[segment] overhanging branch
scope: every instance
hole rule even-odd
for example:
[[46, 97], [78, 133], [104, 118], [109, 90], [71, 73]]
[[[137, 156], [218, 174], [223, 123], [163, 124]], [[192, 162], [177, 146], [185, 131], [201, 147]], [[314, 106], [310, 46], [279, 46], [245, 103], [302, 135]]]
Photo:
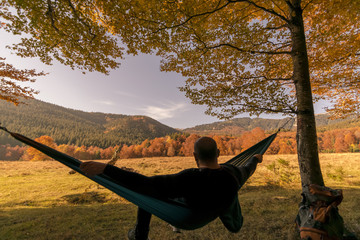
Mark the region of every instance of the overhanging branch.
[[[240, 103], [236, 103], [231, 106], [240, 106], [245, 108], [249, 108], [249, 107], [256, 110], [266, 111], [269, 112], [276, 113], [293, 114], [297, 114], [297, 111], [292, 108], [288, 108], [290, 107], [288, 106], [287, 105], [288, 109], [277, 109], [269, 108], [265, 107], [257, 106], [247, 103], [248, 104]], [[222, 102], [223, 105], [227, 104], [226, 102]]]
[[288, 28], [289, 27], [288, 24], [284, 24], [279, 26], [273, 27], [266, 27], [263, 29], [268, 30], [279, 30], [284, 28]]
[[280, 18], [285, 21], [285, 22], [290, 23], [288, 19], [284, 16], [276, 12], [272, 9], [268, 9], [259, 5], [252, 1], [245, 0], [244, 2], [246, 2], [254, 6], [255, 7], [260, 9], [275, 16]]
[[218, 11], [224, 8], [229, 5], [233, 1], [228, 1], [228, 2], [219, 7], [220, 1], [219, 2], [216, 8], [210, 11], [208, 11], [201, 13], [193, 15], [187, 18], [187, 19], [180, 23], [175, 25], [169, 26], [167, 26], [160, 28], [153, 32], [154, 33], [158, 33], [158, 32], [166, 29], [170, 29], [174, 28], [179, 27], [186, 24], [188, 22], [193, 19], [193, 18], [202, 16], [209, 15]]
[[65, 35], [55, 26], [54, 11], [54, 10], [51, 3], [51, 0], [47, 0], [48, 10], [46, 13], [47, 16], [49, 16], [51, 23], [51, 25], [55, 30], [58, 34], [63, 35]]
[[90, 25], [85, 22], [78, 14], [76, 8], [75, 10], [75, 6], [72, 4], [71, 0], [68, 0], [68, 4], [72, 11], [76, 19], [81, 23], [88, 28], [89, 34], [92, 35], [92, 39], [90, 40], [91, 42], [95, 39], [96, 35], [97, 34], [95, 34], [90, 30], [92, 30]]
[[224, 43], [220, 44], [212, 46], [205, 46], [206, 49], [214, 49], [222, 47], [229, 47], [234, 49], [238, 51], [243, 53], [258, 54], [276, 55], [280, 55], [285, 54], [291, 55], [293, 53], [290, 51], [265, 51], [249, 50], [243, 49], [228, 43]]
[[282, 78], [269, 78], [264, 75], [262, 76], [246, 77], [239, 77], [239, 79], [248, 80], [255, 79], [259, 79], [263, 78], [266, 81], [291, 81], [292, 79], [292, 77]]
[[303, 10], [305, 10], [308, 6], [310, 4], [315, 0], [311, 0], [307, 3], [306, 4], [302, 9]]

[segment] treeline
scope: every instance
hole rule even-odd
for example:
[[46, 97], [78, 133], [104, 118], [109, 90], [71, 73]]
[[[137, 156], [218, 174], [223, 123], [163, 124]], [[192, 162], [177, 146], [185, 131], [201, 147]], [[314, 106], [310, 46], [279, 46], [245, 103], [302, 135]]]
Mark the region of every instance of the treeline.
[[279, 128], [285, 125], [286, 129], [291, 129], [296, 119], [289, 118], [279, 119], [272, 119], [254, 118], [244, 117], [242, 118], [236, 118], [229, 120], [225, 121], [221, 121], [212, 123], [199, 125], [191, 128], [184, 129], [184, 131], [192, 134], [209, 135], [216, 135], [237, 136], [241, 136], [245, 131], [249, 131], [258, 127], [263, 129], [266, 131], [271, 131]]
[[[196, 134], [187, 135], [178, 133], [169, 136], [148, 140], [148, 139], [137, 145], [125, 145], [102, 148], [95, 146], [88, 147], [63, 144], [57, 145], [51, 137], [47, 136], [43, 136], [35, 140], [76, 158], [84, 160], [105, 159], [110, 159], [117, 149], [120, 158], [158, 157], [165, 156], [169, 157], [178, 156], [192, 156], [194, 143], [200, 136]], [[351, 152], [360, 152], [360, 127], [348, 129], [334, 130], [318, 133], [319, 147], [320, 152], [332, 153]], [[239, 137], [219, 136], [213, 136], [222, 155], [236, 155], [268, 136], [262, 128], [257, 128], [246, 132]], [[0, 160], [18, 160], [35, 161], [50, 160], [50, 158], [36, 150], [29, 147], [25, 147], [5, 145], [0, 145]], [[295, 132], [280, 132], [267, 151], [268, 154], [292, 154], [296, 153], [296, 149]]]
[[[225, 121], [221, 121], [208, 124], [204, 124], [200, 125], [190, 128], [184, 129], [185, 132], [190, 133], [204, 135], [222, 135], [239, 136], [245, 131], [249, 131], [254, 128], [259, 127], [267, 131], [271, 131], [283, 127], [288, 130], [292, 129], [293, 131], [296, 124], [295, 118], [274, 119], [270, 119], [254, 118], [245, 117], [243, 118], [236, 118], [229, 120]], [[315, 116], [317, 129], [320, 132], [339, 129], [343, 129], [360, 126], [360, 117], [357, 115], [353, 115], [348, 117], [344, 119], [331, 119], [329, 114], [321, 114]]]

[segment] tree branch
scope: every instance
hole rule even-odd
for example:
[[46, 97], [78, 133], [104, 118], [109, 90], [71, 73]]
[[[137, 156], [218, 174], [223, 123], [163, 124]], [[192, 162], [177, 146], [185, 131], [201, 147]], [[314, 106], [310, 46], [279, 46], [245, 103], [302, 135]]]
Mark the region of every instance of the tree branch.
[[89, 41], [91, 42], [95, 39], [96, 35], [97, 34], [92, 33], [92, 31], [90, 30], [92, 30], [90, 25], [85, 22], [78, 14], [77, 11], [71, 1], [72, 0], [67, 0], [68, 4], [72, 11], [76, 19], [81, 23], [88, 28], [89, 34], [92, 35], [92, 39]]
[[158, 32], [166, 29], [170, 29], [174, 28], [179, 27], [186, 24], [188, 22], [193, 19], [193, 18], [202, 16], [209, 15], [224, 8], [231, 3], [233, 2], [231, 1], [229, 1], [223, 5], [219, 7], [220, 1], [219, 2], [216, 8], [213, 10], [201, 13], [193, 15], [189, 17], [184, 21], [178, 24], [170, 26], [167, 26], [160, 28], [153, 32], [154, 33], [158, 33]]
[[305, 7], [301, 9], [304, 11], [307, 7], [307, 6], [313, 2], [315, 0], [311, 0], [304, 6]]
[[288, 28], [288, 24], [284, 24], [276, 27], [267, 27], [263, 29], [267, 30], [277, 30], [285, 28]]
[[205, 46], [205, 48], [210, 49], [214, 49], [222, 47], [229, 47], [234, 49], [240, 52], [254, 54], [261, 54], [274, 55], [278, 55], [287, 54], [291, 55], [293, 53], [290, 51], [263, 51], [247, 50], [240, 48], [228, 43], [222, 43], [224, 44], [220, 44], [212, 46]]
[[266, 41], [255, 44], [252, 46], [255, 47], [260, 46], [266, 44], [270, 44], [275, 47], [276, 46], [281, 45], [273, 50], [275, 50], [275, 51], [286, 47], [291, 46], [291, 42], [290, 41], [286, 42], [283, 42], [275, 43], [268, 40], [266, 40]]
[[47, 16], [49, 16], [51, 23], [51, 25], [55, 30], [58, 34], [63, 35], [64, 35], [55, 25], [54, 14], [54, 10], [51, 4], [51, 0], [47, 0], [48, 10], [46, 13]]
[[294, 9], [294, 5], [289, 1], [287, 0], [285, 1], [286, 3], [289, 7], [289, 8]]
[[[235, 105], [240, 106], [247, 107], [251, 106], [249, 107], [260, 110], [265, 111], [276, 113], [280, 113], [293, 114], [297, 114], [297, 111], [291, 108], [287, 109], [287, 110], [285, 109], [281, 110], [269, 108], [256, 106], [254, 105], [248, 104], [250, 103], [244, 104], [238, 103], [233, 105], [237, 106]], [[288, 105], [287, 107], [289, 107]]]
[[276, 12], [272, 9], [268, 9], [259, 5], [252, 1], [246, 0], [244, 1], [247, 2], [255, 7], [260, 9], [271, 14], [280, 18], [286, 22], [289, 23], [291, 22], [284, 16]]
[[269, 78], [263, 75], [263, 76], [246, 77], [238, 77], [239, 79], [248, 80], [254, 79], [258, 79], [262, 78], [267, 81], [291, 81], [292, 79], [292, 75], [291, 77], [283, 78]]
[[286, 15], [286, 12], [281, 8], [280, 7], [275, 1], [271, 0], [272, 3], [279, 9], [280, 9], [281, 12], [285, 15]]

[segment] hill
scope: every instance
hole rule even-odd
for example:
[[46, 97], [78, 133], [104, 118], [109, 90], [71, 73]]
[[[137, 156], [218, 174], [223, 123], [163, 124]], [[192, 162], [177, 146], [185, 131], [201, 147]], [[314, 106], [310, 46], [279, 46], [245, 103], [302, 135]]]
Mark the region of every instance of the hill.
[[[206, 124], [200, 125], [190, 128], [184, 129], [183, 131], [188, 133], [192, 133], [202, 135], [221, 135], [238, 136], [257, 127], [259, 127], [269, 132], [274, 131], [279, 128], [285, 125], [285, 129], [289, 130], [293, 130], [296, 126], [296, 122], [294, 118], [272, 119], [256, 118], [252, 118], [247, 117], [243, 118], [235, 118], [231, 120], [215, 122], [210, 124]], [[330, 119], [328, 114], [317, 114], [316, 117], [316, 122], [318, 129], [318, 131], [322, 131], [336, 129], [340, 129], [360, 126], [360, 120], [359, 116], [354, 116], [344, 119]]]
[[330, 119], [328, 114], [318, 114], [320, 115], [316, 115], [317, 127], [318, 125], [318, 131], [322, 131], [338, 129], [343, 129], [348, 128], [359, 127], [360, 125], [360, 116], [354, 115], [344, 119]]
[[[48, 135], [54, 138], [57, 144], [69, 144], [91, 146], [105, 147], [123, 144], [138, 144], [145, 140], [170, 135], [179, 131], [174, 129], [146, 116], [132, 116], [117, 114], [109, 114], [97, 112], [87, 112], [65, 108], [60, 106], [36, 100], [28, 100], [26, 105], [20, 105], [17, 107], [10, 103], [0, 101], [0, 122], [10, 130], [21, 133], [31, 138], [35, 138], [44, 135]], [[295, 120], [291, 118], [277, 119], [252, 118], [246, 117], [200, 125], [182, 130], [187, 133], [193, 133], [201, 135], [218, 135], [239, 136], [245, 132], [253, 129], [259, 127], [269, 132], [273, 132], [280, 127], [285, 125], [285, 129], [291, 130], [295, 128], [296, 124]], [[346, 119], [341, 119], [331, 120], [327, 114], [318, 114], [316, 119], [319, 132], [327, 130], [340, 129], [360, 126], [360, 119], [357, 115]], [[7, 135], [0, 131], [0, 145], [6, 144], [17, 145], [20, 143]]]
[[277, 129], [285, 124], [289, 121], [287, 125], [292, 127], [294, 123], [294, 120], [289, 118], [279, 119], [273, 119], [253, 118], [255, 119], [247, 117], [243, 118], [236, 118], [226, 121], [221, 121], [208, 124], [199, 125], [192, 128], [187, 128], [182, 131], [189, 133], [193, 133], [201, 135], [221, 135], [238, 136], [245, 132], [245, 131], [249, 131], [257, 127], [264, 129], [265, 131], [269, 131]]
[[[94, 145], [100, 147], [104, 147], [113, 146], [119, 144], [138, 144], [145, 140], [172, 134], [178, 131], [159, 122], [149, 117], [143, 116], [132, 116], [117, 114], [109, 114], [97, 112], [87, 112], [65, 108], [60, 106], [37, 100], [28, 100], [26, 105], [22, 104], [17, 107], [10, 103], [0, 101], [0, 120], [1, 124], [9, 129], [9, 130], [23, 134], [31, 138], [35, 138], [44, 135], [48, 135], [54, 138], [56, 144], [74, 144], [79, 146], [83, 145], [87, 146]], [[16, 145], [20, 143], [11, 138], [3, 132], [0, 132], [0, 144], [7, 144]]]

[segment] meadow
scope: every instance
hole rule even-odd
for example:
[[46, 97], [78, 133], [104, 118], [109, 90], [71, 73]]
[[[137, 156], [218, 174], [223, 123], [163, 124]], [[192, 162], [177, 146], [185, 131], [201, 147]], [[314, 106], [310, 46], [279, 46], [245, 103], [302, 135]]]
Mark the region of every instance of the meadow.
[[[69, 175], [69, 169], [56, 161], [35, 162], [15, 161], [0, 161], [0, 239], [126, 239], [127, 232], [133, 225], [136, 219], [136, 207], [120, 197], [79, 174]], [[240, 232], [235, 234], [228, 232], [218, 219], [200, 229], [178, 233], [173, 232], [168, 224], [153, 216], [151, 225], [150, 236], [151, 240], [167, 239], [298, 239], [294, 221], [300, 200], [300, 183], [299, 172], [296, 155], [265, 155], [263, 163], [259, 165], [257, 171], [240, 191], [239, 195], [244, 217], [244, 225]], [[348, 229], [360, 236], [360, 153], [346, 153], [344, 154], [321, 154], [320, 158], [324, 179], [328, 187], [343, 189], [344, 199], [339, 208]], [[162, 157], [119, 160], [116, 166], [132, 168], [145, 175], [165, 174], [174, 173], [186, 168], [196, 167], [192, 157]], [[222, 162], [230, 158], [226, 156], [219, 158]]]

